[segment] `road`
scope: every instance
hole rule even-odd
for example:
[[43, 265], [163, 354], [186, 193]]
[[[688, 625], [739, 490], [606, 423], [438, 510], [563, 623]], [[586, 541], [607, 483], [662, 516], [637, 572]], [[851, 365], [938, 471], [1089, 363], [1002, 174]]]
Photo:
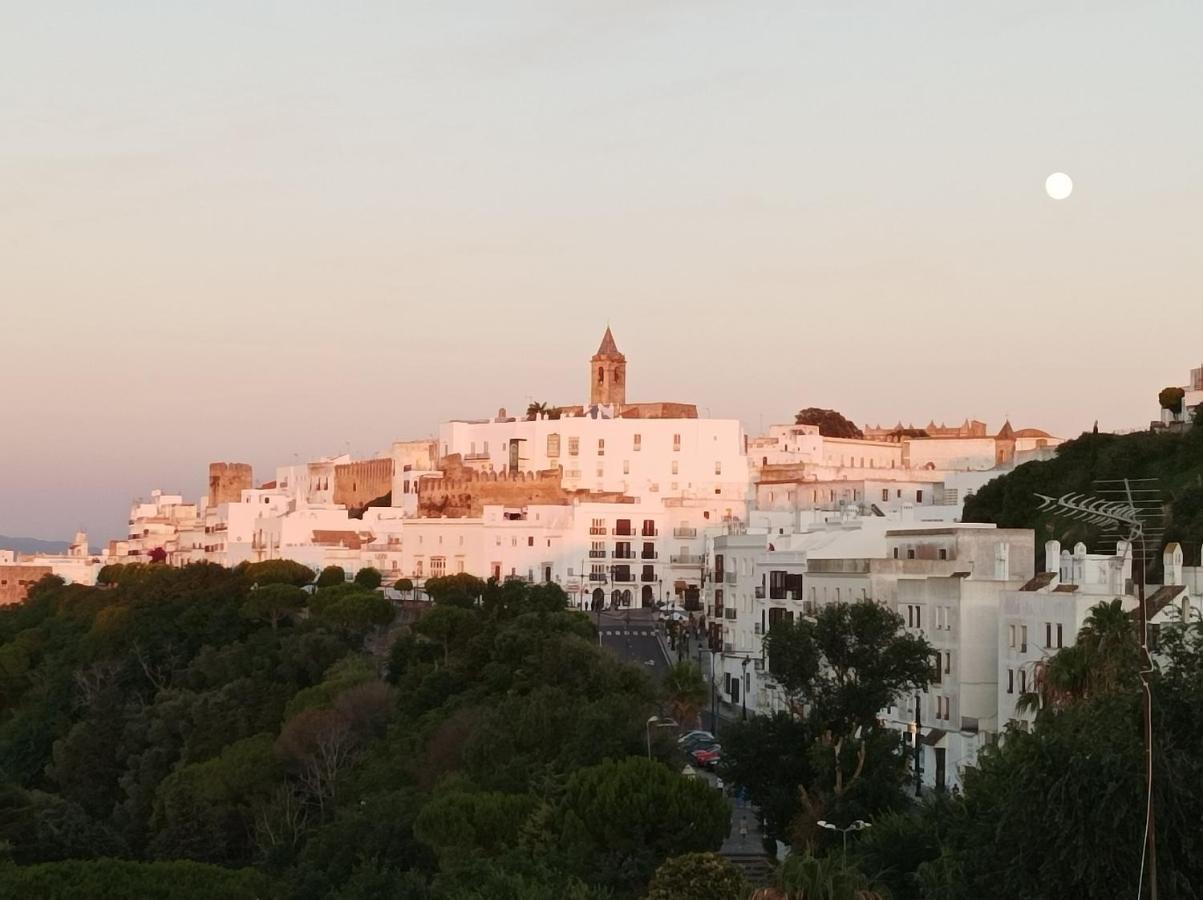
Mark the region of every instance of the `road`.
[[656, 681], [662, 680], [667, 670], [669, 663], [657, 634], [658, 627], [654, 612], [640, 609], [618, 611], [603, 611], [599, 619], [593, 618], [598, 624], [602, 646], [624, 661], [645, 667]]

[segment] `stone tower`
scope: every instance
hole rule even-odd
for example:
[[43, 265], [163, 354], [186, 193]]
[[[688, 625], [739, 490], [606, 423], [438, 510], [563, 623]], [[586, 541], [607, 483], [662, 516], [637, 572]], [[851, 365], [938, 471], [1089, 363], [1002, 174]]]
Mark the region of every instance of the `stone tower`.
[[225, 503], [241, 503], [241, 491], [253, 488], [252, 468], [249, 464], [216, 462], [209, 465], [209, 506], [213, 507]]
[[626, 405], [626, 358], [618, 349], [608, 326], [597, 352], [591, 359], [590, 374], [590, 405]]

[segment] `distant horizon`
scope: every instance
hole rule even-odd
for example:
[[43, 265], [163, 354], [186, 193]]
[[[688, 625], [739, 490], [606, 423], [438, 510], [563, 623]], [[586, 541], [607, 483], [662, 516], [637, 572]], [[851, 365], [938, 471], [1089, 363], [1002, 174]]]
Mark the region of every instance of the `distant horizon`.
[[[1156, 393], [1198, 366], [1198, 285], [1203, 283], [1203, 120], [1191, 114], [1203, 79], [1203, 5], [1098, 3], [1081, 10], [1031, 2], [864, 9], [834, 0], [774, 5], [627, 3], [575, 8], [546, 0], [462, 4], [250, 5], [220, 0], [203, 5], [9, 5], [0, 37], [0, 246], [3, 250], [5, 439], [0, 441], [0, 532], [60, 538], [83, 526], [99, 540], [121, 535], [129, 502], [156, 487], [200, 495], [209, 460], [246, 460], [262, 473], [296, 458], [384, 448], [394, 439], [427, 436], [448, 416], [486, 416], [536, 400], [572, 404], [586, 392], [586, 363], [608, 322], [629, 362], [631, 399], [694, 401], [704, 416], [739, 419], [751, 435], [809, 405], [836, 409], [857, 423], [986, 420], [1072, 437], [1088, 429], [1139, 429], [1156, 416]], [[1073, 179], [1072, 195], [1051, 200], [1045, 180], [1057, 171]]]

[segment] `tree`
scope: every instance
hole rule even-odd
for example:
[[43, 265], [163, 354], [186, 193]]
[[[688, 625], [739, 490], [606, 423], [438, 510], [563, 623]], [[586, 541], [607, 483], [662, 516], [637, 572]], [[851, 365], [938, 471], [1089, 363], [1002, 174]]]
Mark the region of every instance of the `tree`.
[[813, 620], [786, 621], [775, 625], [764, 639], [770, 670], [788, 695], [790, 702], [820, 728], [837, 736], [850, 736], [859, 728], [869, 729], [876, 726], [878, 714], [907, 692], [924, 689], [931, 679], [933, 650], [924, 638], [907, 633], [900, 615], [881, 604], [863, 601], [851, 603], [840, 602], [824, 605]]
[[315, 574], [313, 570], [295, 561], [284, 559], [274, 559], [245, 565], [243, 571], [252, 584], [260, 587], [277, 584], [294, 586], [300, 588], [310, 585], [314, 580]]
[[549, 404], [545, 402], [532, 402], [527, 406], [526, 417], [529, 422], [537, 419], [549, 410]]
[[376, 591], [370, 591], [354, 583], [319, 589], [310, 602], [311, 612], [320, 620], [352, 633], [361, 635], [373, 628], [389, 624], [397, 613], [391, 603]]
[[305, 607], [308, 597], [304, 591], [290, 584], [277, 582], [267, 584], [250, 591], [242, 607], [243, 613], [247, 618], [269, 622], [273, 630], [276, 630], [280, 621], [290, 615], [298, 612]]
[[609, 885], [621, 891], [637, 891], [645, 885], [657, 867], [669, 856], [717, 850], [729, 832], [730, 810], [722, 796], [703, 780], [685, 778], [656, 762], [637, 756], [578, 770], [569, 777], [560, 805], [558, 842], [570, 867], [588, 882]]
[[327, 709], [311, 709], [301, 712], [286, 723], [276, 742], [276, 751], [280, 758], [293, 767], [309, 800], [316, 805], [319, 818], [334, 808], [337, 778], [351, 763], [358, 741], [348, 717], [339, 711]]
[[795, 423], [799, 425], [817, 425], [821, 435], [825, 437], [864, 439], [863, 431], [837, 411], [829, 409], [811, 407], [800, 410], [795, 417]]
[[1158, 399], [1160, 407], [1172, 413], [1176, 416], [1181, 414], [1184, 400], [1185, 392], [1182, 387], [1175, 387], [1171, 386], [1163, 389], [1159, 392]]
[[818, 737], [805, 721], [782, 711], [769, 716], [752, 716], [745, 722], [737, 721], [725, 724], [722, 736], [723, 753], [719, 768], [724, 781], [745, 790], [748, 797], [764, 818], [766, 836], [786, 844], [790, 841], [792, 824], [801, 811], [799, 785], [815, 786], [817, 775], [806, 750]]
[[793, 841], [803, 846], [826, 838], [815, 823], [839, 812], [859, 816], [895, 807], [902, 802], [901, 787], [905, 764], [898, 735], [879, 726], [879, 711], [894, 704], [904, 693], [925, 688], [932, 675], [932, 648], [923, 638], [908, 634], [898, 613], [871, 601], [825, 604], [813, 621], [805, 619], [776, 623], [764, 640], [770, 670], [785, 692], [792, 712], [804, 719], [812, 736], [808, 752], [814, 781], [797, 786], [801, 809], [792, 826]]
[[393, 588], [404, 595], [412, 596], [415, 587], [412, 579], [405, 577], [396, 581]]
[[332, 565], [323, 568], [317, 579], [316, 586], [319, 588], [329, 587], [346, 583], [346, 575], [345, 570], [341, 567]]
[[414, 632], [440, 644], [443, 648], [445, 663], [449, 662], [452, 647], [460, 645], [476, 632], [479, 624], [477, 615], [471, 610], [452, 605], [437, 605], [425, 612], [412, 627]]
[[152, 548], [148, 553], [148, 558], [151, 564], [166, 564], [168, 556], [166, 549], [159, 547], [157, 548]]
[[696, 664], [687, 660], [674, 663], [665, 675], [662, 688], [673, 718], [684, 728], [692, 728], [698, 722], [699, 712], [707, 703], [709, 696], [709, 688]]
[[1135, 623], [1123, 607], [1122, 600], [1116, 598], [1096, 605], [1088, 614], [1074, 644], [1059, 651], [1049, 659], [1038, 664], [1035, 670], [1033, 691], [1020, 698], [1018, 709], [1036, 710], [1062, 707], [1088, 697], [1123, 690], [1137, 690], [1137, 673], [1141, 653]]
[[373, 567], [365, 567], [358, 570], [354, 578], [354, 583], [366, 589], [374, 591], [379, 588], [383, 580], [380, 572]]
[[[990, 900], [1023, 896], [1135, 897], [1144, 841], [1146, 791], [1140, 691], [1136, 686], [1106, 691], [1091, 691], [1064, 706], [1048, 706], [1027, 731], [1011, 729], [999, 744], [982, 750], [976, 767], [965, 771], [963, 797], [941, 838], [944, 855], [919, 867], [919, 876], [930, 896], [975, 896]], [[1196, 837], [1203, 814], [1203, 621], [1163, 625], [1156, 668], [1150, 675], [1153, 715], [1153, 794], [1160, 897], [1193, 899], [1203, 878], [1203, 855]]]
[[665, 861], [656, 871], [649, 886], [646, 900], [740, 900], [744, 895], [746, 885], [740, 872], [726, 859], [714, 853], [691, 853], [673, 857]]
[[451, 575], [429, 578], [423, 588], [435, 604], [446, 604], [469, 608], [474, 606], [486, 591], [486, 583], [481, 579], [466, 573], [459, 573]]

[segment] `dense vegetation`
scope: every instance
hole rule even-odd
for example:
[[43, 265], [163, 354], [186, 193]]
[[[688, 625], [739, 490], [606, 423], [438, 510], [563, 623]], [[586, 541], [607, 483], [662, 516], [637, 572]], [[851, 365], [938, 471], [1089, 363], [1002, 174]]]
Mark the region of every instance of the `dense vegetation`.
[[813, 407], [809, 407], [801, 410], [795, 414], [795, 424], [802, 425], [813, 425], [819, 427], [819, 433], [824, 437], [861, 439], [864, 435], [862, 430], [851, 421], [836, 410]]
[[[96, 589], [44, 578], [25, 603], [0, 612], [0, 896], [46, 897], [547, 898], [620, 898], [640, 895], [666, 858], [716, 849], [727, 832], [728, 808], [717, 791], [647, 757], [645, 721], [663, 702], [645, 674], [604, 654], [588, 617], [568, 610], [559, 588], [450, 579], [436, 588], [437, 600], [411, 630], [392, 626], [393, 608], [368, 579], [351, 582], [330, 570], [311, 594], [314, 572], [275, 562], [230, 571], [213, 565], [112, 567]], [[672, 739], [664, 735], [655, 752], [666, 754]]]
[[[1040, 510], [1037, 493], [1056, 497], [1072, 492], [1097, 494], [1101, 480], [1157, 478], [1166, 503], [1166, 540], [1181, 542], [1188, 564], [1197, 564], [1203, 535], [1203, 426], [1180, 432], [1143, 432], [1125, 435], [1087, 433], [1060, 446], [1055, 459], [1028, 463], [987, 483], [980, 491], [966, 499], [964, 519], [970, 522], [992, 522], [1000, 526], [1031, 528], [1036, 532], [1038, 562], [1043, 560], [1043, 542], [1056, 538], [1069, 547], [1080, 540], [1092, 548], [1098, 545], [1098, 532], [1090, 524], [1067, 521]], [[1155, 579], [1160, 565], [1149, 572]]]

